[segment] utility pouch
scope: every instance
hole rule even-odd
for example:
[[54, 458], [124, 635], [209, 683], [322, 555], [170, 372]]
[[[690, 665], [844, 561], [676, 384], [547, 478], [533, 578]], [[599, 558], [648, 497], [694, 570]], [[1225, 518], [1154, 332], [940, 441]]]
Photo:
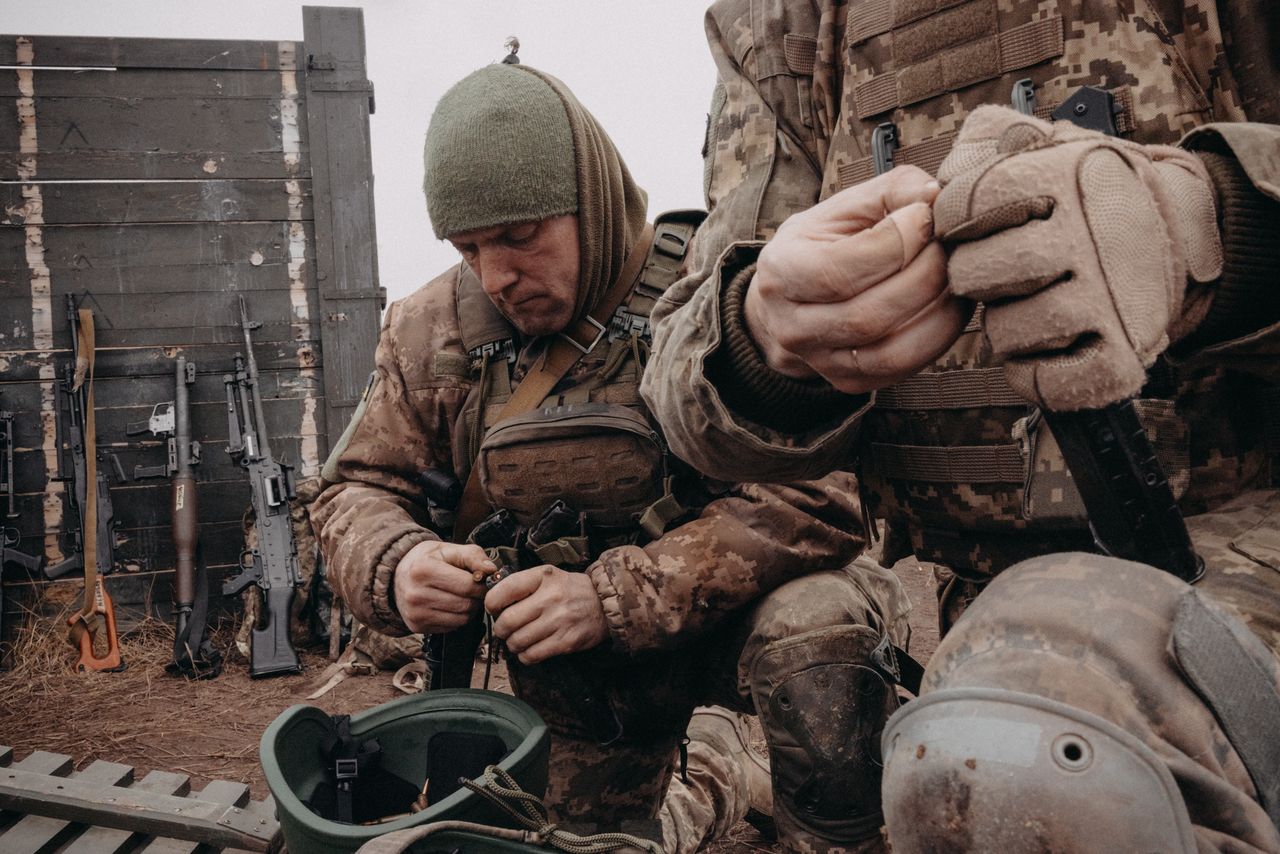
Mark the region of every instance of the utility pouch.
[[492, 506], [509, 509], [522, 526], [533, 525], [555, 500], [560, 499], [585, 514], [588, 525], [604, 530], [635, 526], [640, 515], [663, 496], [667, 454], [661, 437], [642, 414], [621, 404], [583, 403], [543, 408], [502, 421], [489, 430], [482, 442], [476, 462], [483, 490]]
[[[1087, 525], [1087, 516], [1082, 499], [1075, 485], [1052, 431], [1045, 424], [1040, 412], [1036, 411], [1014, 424], [1013, 433], [1026, 461], [1026, 478], [1023, 495], [1023, 517], [1049, 527], [1082, 527]], [[1178, 416], [1173, 400], [1161, 398], [1138, 398], [1134, 402], [1137, 413], [1159, 459], [1175, 498], [1180, 500], [1190, 483], [1189, 429], [1184, 419]]]

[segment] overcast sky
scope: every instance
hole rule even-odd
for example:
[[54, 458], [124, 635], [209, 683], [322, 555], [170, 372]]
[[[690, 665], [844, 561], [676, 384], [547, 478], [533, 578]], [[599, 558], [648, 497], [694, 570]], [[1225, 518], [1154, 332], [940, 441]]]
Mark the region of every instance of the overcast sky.
[[[360, 6], [364, 11], [368, 73], [375, 87], [376, 111], [371, 120], [380, 278], [391, 299], [399, 298], [455, 262], [456, 253], [431, 235], [421, 191], [423, 137], [432, 108], [446, 89], [470, 71], [503, 57], [506, 36], [518, 36], [522, 61], [562, 78], [609, 132], [638, 182], [649, 192], [651, 215], [674, 207], [702, 207], [700, 150], [715, 72], [703, 36], [702, 16], [706, 3], [699, 0], [505, 0], [372, 0], [340, 2], [313, 0], [305, 5]], [[302, 2], [295, 0], [0, 0], [0, 32], [9, 34], [167, 37], [302, 41]]]

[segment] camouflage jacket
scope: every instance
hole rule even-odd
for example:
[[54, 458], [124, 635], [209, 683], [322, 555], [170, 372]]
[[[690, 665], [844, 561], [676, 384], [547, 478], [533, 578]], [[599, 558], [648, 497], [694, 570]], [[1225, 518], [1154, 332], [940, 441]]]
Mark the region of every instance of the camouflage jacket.
[[[1273, 217], [1280, 194], [1280, 138], [1277, 76], [1260, 3], [1189, 0], [1136, 4], [1082, 0], [814, 0], [810, 2], [720, 0], [707, 13], [707, 32], [719, 73], [705, 151], [709, 217], [695, 239], [694, 273], [670, 288], [654, 312], [656, 353], [641, 390], [676, 451], [700, 469], [722, 477], [762, 479], [814, 477], [838, 467], [860, 471], [871, 511], [896, 525], [918, 557], [950, 566], [978, 580], [1026, 556], [1092, 545], [1079, 508], [1055, 508], [1066, 469], [1026, 404], [1012, 395], [987, 351], [976, 321], [930, 370], [873, 396], [846, 396], [772, 374], [769, 401], [742, 392], [764, 364], [737, 365], [723, 348], [722, 300], [733, 277], [750, 269], [760, 248], [787, 216], [872, 175], [870, 135], [879, 122], [894, 121], [901, 142], [894, 159], [935, 171], [968, 112], [983, 103], [1009, 104], [1014, 81], [1031, 78], [1039, 115], [1045, 116], [1082, 84], [1108, 88], [1121, 108], [1115, 120], [1120, 135], [1144, 143], [1177, 143], [1217, 151], [1254, 202]], [[1186, 513], [1203, 512], [1269, 478], [1262, 398], [1277, 372], [1280, 306], [1272, 295], [1280, 261], [1265, 228], [1251, 242], [1238, 246], [1224, 230], [1228, 255], [1264, 274], [1244, 277], [1229, 295], [1225, 275], [1214, 305], [1251, 314], [1243, 334], [1224, 335], [1164, 365], [1143, 416], [1166, 455]], [[1232, 218], [1234, 198], [1219, 187], [1223, 216]]]
[[[377, 376], [364, 408], [325, 469], [331, 481], [310, 509], [333, 584], [358, 619], [378, 631], [395, 635], [409, 631], [393, 607], [392, 574], [399, 560], [417, 543], [437, 536], [428, 529], [427, 507], [416, 473], [432, 466], [453, 473], [460, 420], [479, 377], [461, 347], [456, 288], [465, 268], [459, 265], [388, 308], [376, 354]], [[627, 545], [606, 550], [587, 570], [603, 605], [614, 649], [626, 653], [678, 646], [732, 612], [793, 577], [847, 564], [864, 546], [861, 512], [852, 478], [837, 473], [822, 480], [778, 486], [707, 484], [715, 496], [695, 517], [643, 546]], [[555, 392], [560, 395], [600, 369], [604, 356], [594, 352], [582, 358]], [[524, 347], [513, 377], [518, 379], [537, 340]], [[632, 383], [634, 404], [642, 405]]]

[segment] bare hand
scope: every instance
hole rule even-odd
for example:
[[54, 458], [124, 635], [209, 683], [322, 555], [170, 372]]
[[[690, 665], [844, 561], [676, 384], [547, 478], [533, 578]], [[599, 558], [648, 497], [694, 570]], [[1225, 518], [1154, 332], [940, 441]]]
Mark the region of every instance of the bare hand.
[[922, 169], [906, 166], [845, 190], [786, 220], [759, 256], [756, 273], [746, 295], [745, 314], [748, 329], [771, 368], [794, 378], [822, 377], [845, 393], [863, 393], [897, 382], [930, 364], [958, 338], [972, 311], [972, 304], [947, 293], [946, 258], [934, 236], [931, 205], [939, 186]]
[[415, 632], [440, 633], [451, 631], [465, 624], [470, 616], [476, 612], [485, 592], [483, 585], [476, 580], [497, 570], [480, 547], [473, 544], [455, 544], [431, 539], [415, 545], [398, 563], [392, 575], [396, 607], [407, 626]]
[[535, 664], [550, 658], [595, 647], [606, 639], [609, 629], [592, 581], [583, 573], [570, 573], [548, 564], [510, 575], [491, 589], [485, 599], [485, 609], [496, 618], [493, 625], [494, 633], [506, 642], [507, 648], [526, 664]]

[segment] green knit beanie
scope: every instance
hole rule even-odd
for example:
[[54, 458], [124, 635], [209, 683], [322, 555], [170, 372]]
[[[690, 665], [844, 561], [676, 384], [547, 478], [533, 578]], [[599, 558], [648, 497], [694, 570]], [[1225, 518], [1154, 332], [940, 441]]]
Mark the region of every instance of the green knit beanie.
[[579, 210], [573, 137], [563, 101], [543, 79], [517, 65], [493, 64], [477, 70], [453, 86], [437, 104], [426, 133], [424, 191], [435, 236], [442, 238], [465, 231], [518, 222], [535, 221]]

